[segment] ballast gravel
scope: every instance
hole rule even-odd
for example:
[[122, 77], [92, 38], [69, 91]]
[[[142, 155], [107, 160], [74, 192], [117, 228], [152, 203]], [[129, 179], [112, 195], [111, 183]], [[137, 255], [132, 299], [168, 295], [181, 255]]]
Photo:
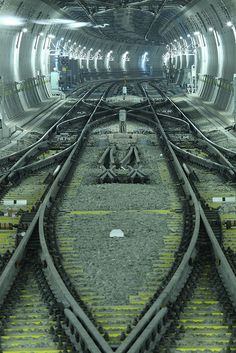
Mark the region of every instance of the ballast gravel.
[[[97, 162], [109, 143], [100, 143], [104, 136], [99, 134], [91, 136], [77, 166], [76, 166], [63, 195], [61, 195], [58, 207], [59, 212], [56, 219], [56, 233], [58, 240], [59, 248], [66, 238], [67, 246], [71, 246], [71, 260], [68, 252], [64, 260], [66, 266], [66, 260], [83, 269], [83, 275], [72, 278], [79, 292], [82, 283], [86, 282], [86, 287], [93, 288], [99, 296], [103, 298], [100, 303], [112, 305], [118, 304], [122, 305], [128, 303], [129, 295], [135, 294], [139, 291], [145, 291], [153, 275], [153, 267], [158, 259], [164, 246], [164, 238], [171, 233], [176, 233], [176, 228], [166, 223], [173, 217], [168, 213], [173, 206], [171, 202], [170, 193], [176, 195], [177, 202], [176, 207], [181, 207], [181, 203], [178, 198], [176, 187], [172, 181], [165, 177], [169, 174], [167, 165], [159, 145], [154, 134], [136, 134], [137, 145], [140, 153], [142, 163], [141, 168], [150, 178], [150, 184], [97, 184], [97, 177], [101, 172]], [[112, 229], [120, 229], [124, 232], [125, 238], [110, 238], [109, 235]], [[118, 139], [119, 156], [126, 153], [125, 148], [123, 152]], [[180, 222], [178, 231], [180, 239], [182, 233], [182, 226]], [[153, 279], [156, 283], [158, 279], [158, 272]], [[105, 138], [109, 140], [109, 133]], [[158, 209], [164, 211], [158, 213]]]

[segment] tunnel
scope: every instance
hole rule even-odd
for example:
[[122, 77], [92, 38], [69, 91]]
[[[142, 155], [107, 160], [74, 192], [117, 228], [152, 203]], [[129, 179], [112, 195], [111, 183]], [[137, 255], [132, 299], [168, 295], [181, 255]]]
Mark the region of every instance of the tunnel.
[[[166, 77], [170, 84], [174, 83], [182, 87], [190, 86], [189, 91], [201, 100], [208, 103], [212, 109], [233, 115], [234, 109], [235, 39], [236, 41], [235, 18], [235, 1], [219, 0], [213, 2], [195, 1], [127, 1], [56, 1], [1, 1], [0, 15], [1, 37], [1, 57], [0, 61], [1, 91], [4, 98], [4, 109], [8, 119], [19, 122], [24, 113], [43, 106], [59, 87], [63, 90], [71, 89], [82, 82], [100, 78], [129, 77], [141, 74], [151, 77]], [[60, 76], [58, 85], [58, 72]]]
[[236, 37], [236, 0], [0, 0], [0, 353], [231, 353], [236, 351]]

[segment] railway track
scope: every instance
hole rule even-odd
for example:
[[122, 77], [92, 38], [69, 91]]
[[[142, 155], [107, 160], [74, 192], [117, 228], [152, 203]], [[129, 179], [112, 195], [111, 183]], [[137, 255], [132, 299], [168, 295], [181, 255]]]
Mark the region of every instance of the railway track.
[[13, 170], [17, 167], [24, 166], [24, 164], [28, 163], [28, 159], [39, 155], [41, 151], [47, 150], [47, 142], [50, 137], [54, 134], [58, 125], [62, 122], [68, 120], [69, 116], [71, 121], [72, 118], [73, 120], [73, 116], [78, 116], [78, 111], [83, 113], [79, 113], [82, 117], [86, 117], [86, 106], [84, 106], [84, 99], [90, 96], [99, 88], [102, 83], [95, 85], [87, 91], [83, 93], [79, 99], [74, 99], [72, 105], [69, 104], [69, 107], [54, 124], [47, 129], [46, 125], [46, 133], [44, 130], [44, 134], [35, 142], [29, 145], [29, 146], [9, 155], [5, 156], [0, 159], [0, 166], [1, 174], [4, 175], [9, 171]]
[[[67, 193], [58, 200], [53, 211], [56, 215], [55, 224], [55, 231], [59, 249], [63, 259], [62, 264], [82, 299], [90, 309], [104, 335], [112, 346], [117, 346], [131, 328], [133, 324], [160, 286], [174, 260], [174, 254], [180, 243], [182, 232], [181, 223], [183, 223], [182, 204], [178, 200], [178, 187], [174, 184], [170, 174], [169, 167], [164, 158], [159, 156], [162, 152], [160, 144], [156, 142], [155, 133], [149, 128], [146, 135], [134, 132], [137, 128], [146, 128], [145, 124], [132, 122], [126, 125], [128, 134], [119, 133], [119, 124], [115, 122], [106, 126], [111, 134], [92, 134], [70, 182], [66, 185]], [[120, 244], [116, 241], [109, 240], [109, 234], [112, 228], [120, 228], [125, 232], [125, 239]], [[109, 145], [115, 146], [114, 155], [110, 160], [104, 153], [108, 152]], [[155, 233], [158, 228], [162, 229], [155, 240]], [[117, 285], [113, 284], [115, 272], [117, 277]], [[140, 274], [140, 279], [135, 278], [138, 270]], [[149, 242], [145, 250], [146, 236]], [[100, 159], [103, 154], [104, 164]], [[140, 265], [146, 270], [141, 271]], [[128, 265], [129, 273], [125, 272]], [[71, 237], [66, 235], [71, 231]], [[55, 211], [59, 207], [59, 214]], [[162, 193], [159, 186], [163, 187]], [[158, 244], [162, 244], [160, 250]], [[129, 251], [124, 250], [129, 247]]]
[[[199, 241], [199, 257], [197, 265], [198, 270], [197, 275], [192, 274], [194, 281], [190, 278], [190, 284], [187, 293], [183, 294], [181, 310], [172, 308], [176, 322], [168, 332], [167, 337], [159, 347], [160, 352], [165, 351], [169, 349], [174, 352], [222, 351], [233, 351], [236, 349], [234, 328], [235, 312], [217, 272], [217, 267], [212, 256], [212, 249], [202, 222], [200, 229]], [[186, 155], [179, 153], [185, 171], [199, 199], [203, 206], [205, 215], [205, 221], [208, 219], [215, 236], [224, 251], [225, 236], [222, 240], [222, 224], [227, 224], [220, 220], [224, 217], [224, 207], [221, 202], [221, 207], [218, 214], [219, 203], [214, 205], [213, 201], [219, 191], [224, 193], [224, 189], [233, 195], [235, 186], [234, 167], [228, 159], [229, 155], [233, 156], [230, 150], [223, 159], [219, 149], [218, 161], [225, 163], [232, 168], [232, 176], [230, 183], [218, 165], [218, 169], [213, 167], [214, 163], [208, 164], [210, 147], [206, 145], [205, 141], [196, 137], [198, 132], [194, 130], [192, 125], [192, 131], [196, 136], [192, 136], [190, 128], [186, 134], [186, 124], [180, 125], [177, 120], [177, 127], [169, 126], [168, 121], [163, 124], [165, 131], [173, 146], [177, 143], [181, 150], [191, 152], [186, 159]], [[194, 156], [199, 155], [206, 163], [200, 163]], [[199, 153], [199, 145], [203, 151]], [[214, 150], [213, 158], [217, 156]], [[227, 227], [231, 229], [231, 222]], [[197, 141], [197, 153], [195, 143]], [[215, 170], [219, 173], [217, 177]], [[222, 198], [217, 200], [223, 202]], [[215, 169], [213, 173], [211, 169]]]
[[[1, 281], [2, 324], [1, 339], [1, 351], [29, 352], [71, 352], [73, 349], [65, 333], [66, 329], [62, 329], [60, 308], [55, 298], [45, 284], [42, 289], [41, 298], [37, 288], [38, 276], [44, 277], [38, 255], [39, 245], [37, 241], [37, 236], [32, 233], [38, 219], [40, 203], [43, 199], [43, 194], [49, 189], [52, 182], [63, 164], [65, 157], [74, 146], [87, 121], [96, 114], [96, 107], [91, 115], [81, 117], [79, 114], [77, 123], [69, 127], [65, 119], [60, 120], [56, 126], [45, 134], [50, 148], [39, 149], [34, 155], [35, 159], [25, 165], [30, 160], [23, 157], [26, 163], [14, 165], [2, 178], [2, 188], [4, 196], [2, 200], [1, 237], [5, 252], [1, 257], [2, 272]], [[61, 159], [61, 166], [57, 165], [59, 152], [62, 148], [64, 154]], [[70, 138], [65, 141], [60, 137], [64, 134], [70, 134]], [[63, 129], [56, 130], [61, 121], [65, 122]], [[36, 236], [36, 244], [32, 250], [30, 243]], [[43, 305], [42, 299], [50, 299], [48, 304]], [[19, 197], [25, 201], [19, 208]], [[24, 314], [23, 309], [26, 304], [28, 314]], [[10, 289], [13, 297], [6, 296]], [[100, 93], [100, 102], [105, 95]], [[63, 149], [69, 150], [66, 155]], [[21, 270], [18, 277], [16, 273]], [[107, 91], [109, 91], [109, 83]]]
[[0, 310], [1, 324], [1, 352], [14, 352], [19, 353], [28, 352], [41, 353], [39, 352], [58, 353], [63, 351], [72, 352], [71, 346], [61, 328], [62, 322], [60, 315], [60, 310], [54, 304], [55, 300], [52, 293], [49, 288], [42, 272], [40, 261], [38, 257], [38, 249], [34, 249], [31, 244], [26, 252], [24, 262], [21, 266], [20, 276], [15, 279], [12, 289], [4, 301]]
[[[9, 167], [9, 169], [0, 177], [2, 198], [0, 205], [0, 210], [1, 214], [0, 223], [2, 247], [2, 255], [9, 254], [12, 250], [14, 243], [17, 245], [17, 240], [20, 236], [17, 228], [22, 229], [22, 215], [24, 219], [26, 213], [32, 213], [32, 218], [39, 206], [45, 192], [50, 186], [50, 184], [55, 177], [64, 161], [65, 158], [73, 147], [89, 116], [76, 113], [74, 108], [68, 112], [71, 113], [69, 122], [73, 120], [73, 116], [77, 115], [77, 123], [75, 127], [65, 124], [63, 130], [57, 127], [61, 125], [62, 121], [66, 123], [65, 117], [59, 120], [58, 124], [49, 129], [41, 139], [29, 149], [20, 152], [20, 157], [18, 161]], [[5, 163], [9, 159], [3, 159]]]
[[[235, 337], [235, 310], [236, 304], [234, 212], [222, 197], [222, 203], [212, 202], [212, 194], [205, 187], [207, 178], [214, 176], [212, 193], [223, 186], [229, 193], [224, 198], [232, 196], [235, 181], [234, 152], [212, 143], [159, 91], [154, 100], [150, 99], [144, 84], [137, 86], [144, 102], [127, 108], [127, 132], [119, 130], [121, 126], [113, 120], [118, 118], [118, 109], [110, 109], [104, 102], [104, 98], [117, 90], [114, 83], [108, 84], [95, 94], [96, 100], [82, 106], [85, 114], [66, 117], [55, 126], [49, 136], [53, 147], [33, 154], [38, 159], [29, 165], [26, 159], [22, 165], [12, 166], [4, 175], [4, 181], [18, 182], [31, 171], [32, 175], [28, 176], [36, 186], [50, 168], [47, 186], [34, 193], [29, 207], [32, 212], [23, 212], [20, 224], [25, 233], [17, 240], [13, 254], [9, 248], [0, 279], [1, 327], [1, 348], [3, 352], [69, 352], [110, 353], [115, 350], [119, 353], [166, 352], [231, 352], [236, 350]], [[67, 151], [61, 160], [59, 169], [57, 157], [59, 149], [57, 137], [65, 132], [74, 137], [64, 146]], [[122, 229], [123, 224], [124, 238], [109, 239], [109, 232], [114, 229]], [[17, 186], [24, 196], [25, 179]], [[189, 140], [178, 138], [178, 134], [189, 135]], [[9, 188], [5, 191], [14, 198], [14, 191]], [[22, 307], [26, 307], [26, 316], [22, 317]], [[137, 239], [132, 245], [132, 233]], [[106, 178], [101, 178], [101, 172], [105, 172]], [[151, 240], [151, 251], [147, 245]]]
[[158, 348], [158, 352], [164, 352], [168, 351], [179, 352], [216, 352], [235, 351], [236, 347], [234, 324], [235, 325], [234, 317], [235, 318], [234, 310], [223, 287], [216, 268], [215, 263], [209, 244], [199, 245], [199, 251], [202, 253], [197, 262], [194, 266], [194, 270], [188, 282], [188, 291], [182, 292], [178, 301], [172, 308], [172, 325], [163, 338]]

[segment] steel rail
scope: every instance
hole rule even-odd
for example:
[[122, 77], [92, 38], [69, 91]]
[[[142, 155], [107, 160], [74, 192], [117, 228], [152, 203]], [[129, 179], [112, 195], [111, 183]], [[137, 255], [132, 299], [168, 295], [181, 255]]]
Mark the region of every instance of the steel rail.
[[[235, 303], [236, 303], [236, 282], [235, 277], [231, 272], [229, 277], [227, 271], [229, 265], [216, 240], [208, 221], [204, 217], [204, 213], [188, 179], [185, 174], [159, 120], [151, 101], [146, 93], [153, 115], [153, 119], [142, 117], [138, 117], [157, 127], [173, 161], [179, 179], [181, 183], [187, 199], [190, 206], [194, 208], [194, 228], [189, 246], [181, 261], [180, 265], [169, 282], [160, 295], [117, 350], [116, 353], [143, 353], [158, 342], [168, 327], [168, 312], [169, 314], [168, 304], [174, 303], [180, 292], [191, 274], [192, 268], [192, 264], [197, 255], [196, 243], [198, 239], [201, 216], [213, 245], [216, 257], [222, 265], [220, 274], [224, 277], [225, 285], [229, 285], [230, 281], [234, 280], [235, 284], [229, 289]], [[50, 208], [58, 193], [72, 165], [82, 146], [84, 139], [94, 126], [108, 120], [110, 116], [99, 119], [98, 121], [94, 120], [96, 113], [96, 107], [86, 124], [66, 161], [60, 170], [44, 200], [28, 229], [25, 236], [19, 245], [0, 277], [0, 302], [7, 293], [20, 267], [20, 260], [23, 258], [27, 243], [38, 220], [39, 224], [40, 243], [42, 249], [41, 260], [51, 288], [57, 297], [57, 301], [61, 303], [64, 307], [64, 314], [68, 320], [66, 327], [68, 334], [75, 345], [77, 344], [75, 334], [78, 333], [81, 341], [85, 344], [84, 350], [93, 353], [112, 353], [112, 350], [71, 295], [57, 271], [53, 262], [47, 246], [44, 231], [45, 222], [49, 215]]]
[[17, 275], [20, 270], [22, 262], [23, 262], [26, 249], [27, 246], [33, 232], [37, 224], [39, 216], [39, 208], [37, 212], [38, 213], [36, 213], [23, 238], [11, 257], [3, 271], [0, 276], [0, 303], [1, 305], [4, 301]]
[[170, 120], [174, 120], [177, 123], [181, 125], [185, 125], [189, 131], [190, 129], [190, 124], [188, 122], [176, 117], [166, 114], [160, 113], [156, 113], [158, 114], [158, 118], [162, 117]]
[[[168, 304], [175, 301], [182, 288], [183, 288], [192, 270], [191, 264], [194, 260], [197, 254], [196, 246], [199, 234], [200, 224], [200, 212], [197, 199], [189, 181], [184, 172], [175, 154], [161, 125], [157, 115], [147, 94], [146, 91], [144, 91], [160, 133], [171, 156], [175, 167], [177, 176], [181, 181], [184, 192], [189, 203], [194, 209], [194, 215], [195, 219], [194, 228], [189, 246], [181, 261], [179, 266], [166, 287], [164, 289], [143, 317], [119, 347], [116, 352], [119, 353], [139, 353], [143, 351], [141, 347], [145, 347], [145, 342], [149, 341], [150, 337], [154, 335], [158, 341], [161, 337], [161, 335], [167, 330], [168, 323], [165, 323], [165, 318], [167, 318], [168, 310], [165, 311], [165, 314], [158, 319], [154, 320], [154, 319], [161, 309], [166, 308]], [[139, 344], [136, 343], [138, 339]], [[155, 334], [159, 332], [157, 336]]]
[[173, 101], [173, 100], [165, 94], [162, 90], [155, 86], [155, 84], [151, 83], [149, 83], [149, 85], [156, 89], [160, 94], [168, 100], [171, 104], [180, 114], [185, 120], [189, 122], [189, 123], [198, 133], [202, 138], [212, 145], [217, 149], [227, 154], [231, 157], [236, 157], [236, 152], [221, 146], [207, 138], [201, 131], [185, 114]]
[[[37, 211], [29, 227], [26, 231], [26, 233], [24, 237], [16, 249], [14, 253], [3, 271], [0, 276], [0, 303], [3, 303], [4, 299], [16, 276], [20, 267], [21, 262], [23, 259], [26, 248], [31, 236], [38, 221], [39, 215], [39, 211]], [[11, 172], [14, 173], [18, 172], [23, 174], [31, 170], [37, 170], [46, 166], [54, 163], [60, 160], [70, 152], [76, 144], [76, 142], [71, 146], [70, 146], [65, 150], [59, 153], [44, 160], [33, 163], [23, 167], [21, 167]], [[113, 117], [113, 115], [106, 117], [108, 118]], [[89, 125], [88, 128], [91, 128], [92, 124]], [[95, 120], [93, 124], [97, 123]]]
[[199, 201], [199, 207], [202, 221], [203, 221], [206, 230], [209, 238], [210, 239], [215, 256], [217, 265], [217, 269], [220, 276], [229, 295], [231, 301], [235, 309], [236, 309], [236, 277], [218, 241], [215, 236], [213, 231], [207, 218], [202, 207], [201, 203]]
[[236, 156], [236, 152], [234, 152], [230, 150], [220, 146], [217, 144], [213, 142], [204, 135], [201, 131], [185, 114], [165, 93], [157, 87], [151, 83], [150, 84], [151, 86], [157, 89], [158, 92], [161, 92], [165, 98], [169, 101], [180, 114], [183, 118], [183, 119], [187, 121], [194, 130], [198, 136], [199, 136], [208, 144], [208, 148], [211, 148], [211, 152], [217, 156], [221, 162], [223, 164], [230, 168], [235, 172], [235, 168], [230, 162], [221, 152], [221, 151], [231, 156], [231, 157], [235, 157]]
[[228, 167], [219, 163], [213, 162], [215, 161], [210, 160], [197, 156], [190, 152], [182, 149], [176, 145], [172, 142], [170, 142], [171, 145], [178, 155], [179, 155], [186, 160], [190, 160], [194, 163], [202, 166], [209, 169], [213, 169], [218, 171], [218, 172], [226, 174], [229, 179], [235, 180], [235, 175], [233, 171]]
[[[82, 325], [90, 338], [92, 339], [96, 346], [95, 352], [100, 353], [112, 353], [113, 351], [83, 310], [73, 297], [67, 288], [59, 274], [54, 264], [48, 248], [45, 236], [44, 228], [48, 212], [53, 201], [56, 197], [75, 159], [78, 154], [83, 142], [85, 136], [91, 128], [95, 114], [101, 102], [105, 95], [105, 93], [109, 91], [110, 86], [101, 97], [97, 105], [91, 115], [74, 147], [53, 183], [40, 208], [39, 223], [39, 232], [41, 248], [42, 250], [41, 259], [45, 269], [46, 276], [49, 281], [49, 285], [56, 294], [58, 301], [62, 303], [65, 309], [69, 309], [77, 319], [80, 325], [76, 325], [76, 321], [70, 322], [69, 325], [72, 325], [75, 331], [80, 334], [81, 324]], [[86, 337], [84, 337], [84, 343], [87, 348], [91, 345], [91, 341], [86, 341]]]
[[[47, 166], [51, 165], [56, 162], [63, 160], [71, 151], [76, 144], [76, 141], [69, 146], [63, 150], [51, 156], [41, 160], [25, 165], [25, 166], [14, 169], [13, 171], [9, 173], [8, 178], [9, 180], [14, 177], [17, 173], [19, 173], [21, 178], [25, 173], [29, 171], [33, 171], [38, 170]], [[116, 114], [113, 113], [108, 115], [105, 118], [100, 118], [101, 122], [105, 119], [109, 118], [113, 118]], [[96, 124], [99, 119], [95, 113], [94, 118], [95, 118], [93, 124]], [[66, 121], [69, 122], [70, 120]]]
[[34, 154], [34, 151], [37, 150], [37, 146], [42, 142], [48, 139], [50, 136], [54, 131], [59, 123], [61, 122], [70, 115], [73, 110], [76, 109], [83, 99], [83, 98], [88, 96], [95, 90], [104, 83], [100, 83], [95, 87], [93, 87], [88, 91], [67, 111], [56, 123], [52, 125], [40, 139], [26, 148], [7, 156], [0, 159], [0, 163], [10, 160], [15, 157], [19, 156], [23, 154], [23, 156], [0, 178], [0, 184], [6, 179], [8, 174], [16, 168], [20, 166], [23, 166], [25, 157], [30, 156], [31, 152]]
[[[24, 236], [6, 265], [0, 276], [0, 303], [1, 305], [4, 301], [13, 284], [15, 279], [19, 272], [23, 263], [28, 244], [39, 220], [41, 209], [39, 207]], [[87, 128], [84, 128], [78, 140], [73, 149], [74, 153], [80, 145], [83, 139], [83, 137], [92, 124], [92, 121], [95, 115], [97, 109], [96, 108], [90, 116], [90, 126], [87, 122]], [[100, 349], [95, 350], [94, 353], [108, 352], [111, 353], [109, 350], [109, 347], [103, 339]], [[55, 280], [55, 286], [57, 289], [57, 279], [59, 284], [61, 279], [57, 273], [54, 278]], [[89, 348], [93, 342], [92, 338], [90, 336], [90, 341], [87, 343]], [[95, 333], [94, 335], [100, 339], [99, 333]], [[70, 160], [69, 158], [69, 163], [73, 163], [72, 156]], [[70, 308], [70, 306], [66, 304], [65, 308]], [[55, 294], [55, 288], [52, 288], [52, 289]], [[55, 155], [52, 159], [55, 159]], [[104, 95], [103, 93], [101, 100]], [[76, 306], [78, 304], [75, 302]], [[95, 121], [93, 124], [97, 122]], [[93, 326], [92, 331], [93, 333]], [[53, 126], [56, 127], [56, 125]], [[43, 202], [43, 196], [42, 199]], [[50, 277], [49, 280], [50, 283]], [[70, 335], [73, 336], [73, 334]]]
[[[221, 249], [209, 223], [187, 177], [184, 174], [183, 181], [188, 189], [195, 207], [195, 213], [197, 217], [195, 221], [195, 231], [196, 229], [196, 223], [198, 223], [197, 235], [196, 232], [192, 237], [190, 244], [182, 260], [180, 265], [171, 279], [168, 284], [154, 303], [149, 310], [121, 345], [116, 352], [119, 353], [139, 353], [148, 352], [154, 348], [157, 349], [157, 345], [168, 326], [168, 304], [175, 302], [188, 277], [191, 275], [191, 268], [187, 272], [187, 268], [191, 267], [190, 260], [192, 265], [194, 259], [197, 255], [196, 243], [198, 239], [200, 216], [206, 228], [207, 233], [211, 242], [216, 258], [220, 265], [217, 269], [230, 296], [231, 302], [232, 300], [235, 308], [236, 306], [236, 278], [226, 258]], [[159, 121], [155, 111], [149, 99], [151, 109], [156, 119], [160, 132], [168, 147], [177, 168], [176, 172], [181, 174], [184, 173], [170, 145], [167, 137]], [[160, 318], [158, 317], [163, 309], [167, 309], [166, 313]], [[151, 317], [150, 313], [151, 311], [155, 311]], [[183, 173], [179, 173], [181, 169]]]

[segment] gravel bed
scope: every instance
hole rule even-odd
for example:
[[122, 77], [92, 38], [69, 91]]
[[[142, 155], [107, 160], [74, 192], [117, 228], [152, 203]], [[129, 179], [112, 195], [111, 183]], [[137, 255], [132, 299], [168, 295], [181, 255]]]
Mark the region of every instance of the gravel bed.
[[[144, 291], [147, 286], [148, 274], [152, 268], [152, 258], [158, 258], [163, 247], [163, 236], [168, 234], [165, 215], [159, 215], [135, 213], [128, 213], [124, 211], [102, 216], [96, 215], [77, 215], [70, 217], [71, 225], [71, 234], [77, 234], [73, 241], [73, 251], [78, 256], [76, 262], [78, 266], [83, 268], [85, 273], [87, 286], [91, 288], [96, 288], [98, 295], [104, 297], [103, 304], [115, 305], [120, 304], [128, 304], [128, 295], [135, 294], [137, 286]], [[125, 238], [109, 238], [110, 231], [117, 228], [123, 230]], [[80, 289], [80, 276], [75, 282]], [[59, 227], [63, 225], [63, 217], [57, 224]]]
[[[40, 137], [38, 135], [30, 134], [32, 133], [27, 133], [23, 138], [16, 141], [12, 140], [12, 142], [13, 144], [5, 139], [1, 145], [0, 146], [0, 158], [6, 156], [10, 155], [23, 149], [26, 148], [32, 144], [36, 142], [37, 142]], [[8, 146], [9, 144], [9, 148], [4, 148]]]
[[[94, 289], [100, 295], [104, 297], [104, 302], [110, 305], [117, 304], [127, 304], [129, 295], [145, 289], [149, 276], [153, 275], [153, 263], [158, 260], [164, 245], [164, 238], [170, 233], [176, 232], [176, 228], [172, 228], [166, 223], [174, 217], [169, 214], [163, 214], [141, 211], [145, 210], [167, 210], [171, 208], [173, 195], [176, 195], [178, 207], [181, 207], [175, 185], [167, 179], [163, 181], [163, 173], [168, 175], [168, 168], [154, 134], [147, 135], [137, 134], [136, 139], [142, 162], [142, 168], [150, 177], [150, 184], [97, 184], [97, 178], [101, 171], [98, 167], [97, 162], [108, 144], [105, 140], [101, 147], [101, 140], [105, 135], [95, 135], [91, 136], [64, 194], [60, 199], [59, 212], [56, 219], [56, 230], [59, 246], [65, 241], [71, 248], [71, 257], [73, 257], [74, 265], [83, 269], [83, 275], [87, 282], [87, 286]], [[114, 239], [109, 237], [110, 230], [117, 228], [123, 230], [125, 237]], [[78, 211], [113, 211], [108, 214], [80, 214]], [[140, 125], [128, 126], [130, 130], [140, 128]], [[79, 291], [80, 278], [78, 277], [75, 281]], [[178, 230], [181, 237], [182, 231], [181, 221]], [[71, 259], [65, 258], [65, 265]], [[115, 130], [118, 126], [109, 126]], [[109, 139], [109, 134], [104, 138]], [[78, 214], [70, 214], [77, 211]]]
[[[64, 210], [116, 210], [149, 209], [163, 209], [168, 208], [168, 192], [163, 188], [159, 190], [156, 186], [150, 185], [145, 185], [145, 187], [141, 184], [136, 184], [132, 185], [132, 190], [129, 184], [117, 184], [114, 188], [114, 184], [105, 184], [99, 185], [84, 185], [83, 187], [71, 192], [74, 196], [74, 198], [65, 199], [62, 206]], [[160, 181], [159, 185], [161, 188], [162, 184]]]
[[[193, 165], [192, 168], [196, 173], [200, 181], [197, 183], [197, 187], [202, 195], [204, 197], [205, 197], [207, 202], [212, 202], [212, 197], [222, 197], [235, 196], [236, 198], [236, 193], [235, 184], [230, 182], [231, 181], [225, 182], [219, 175], [214, 172], [212, 172], [205, 170], [200, 167]], [[222, 213], [236, 212], [235, 203], [222, 203], [219, 208], [219, 212]]]
[[[210, 109], [208, 117], [207, 112], [207, 105], [205, 105], [202, 113], [198, 111], [198, 109], [190, 104], [183, 98], [177, 96], [174, 100], [177, 104], [188, 116], [204, 133], [209, 139], [223, 147], [228, 148], [236, 152], [236, 133], [232, 130], [229, 131], [225, 130], [226, 122], [219, 117], [220, 116], [213, 117]], [[198, 99], [196, 104], [196, 107], [200, 104], [200, 100]]]

